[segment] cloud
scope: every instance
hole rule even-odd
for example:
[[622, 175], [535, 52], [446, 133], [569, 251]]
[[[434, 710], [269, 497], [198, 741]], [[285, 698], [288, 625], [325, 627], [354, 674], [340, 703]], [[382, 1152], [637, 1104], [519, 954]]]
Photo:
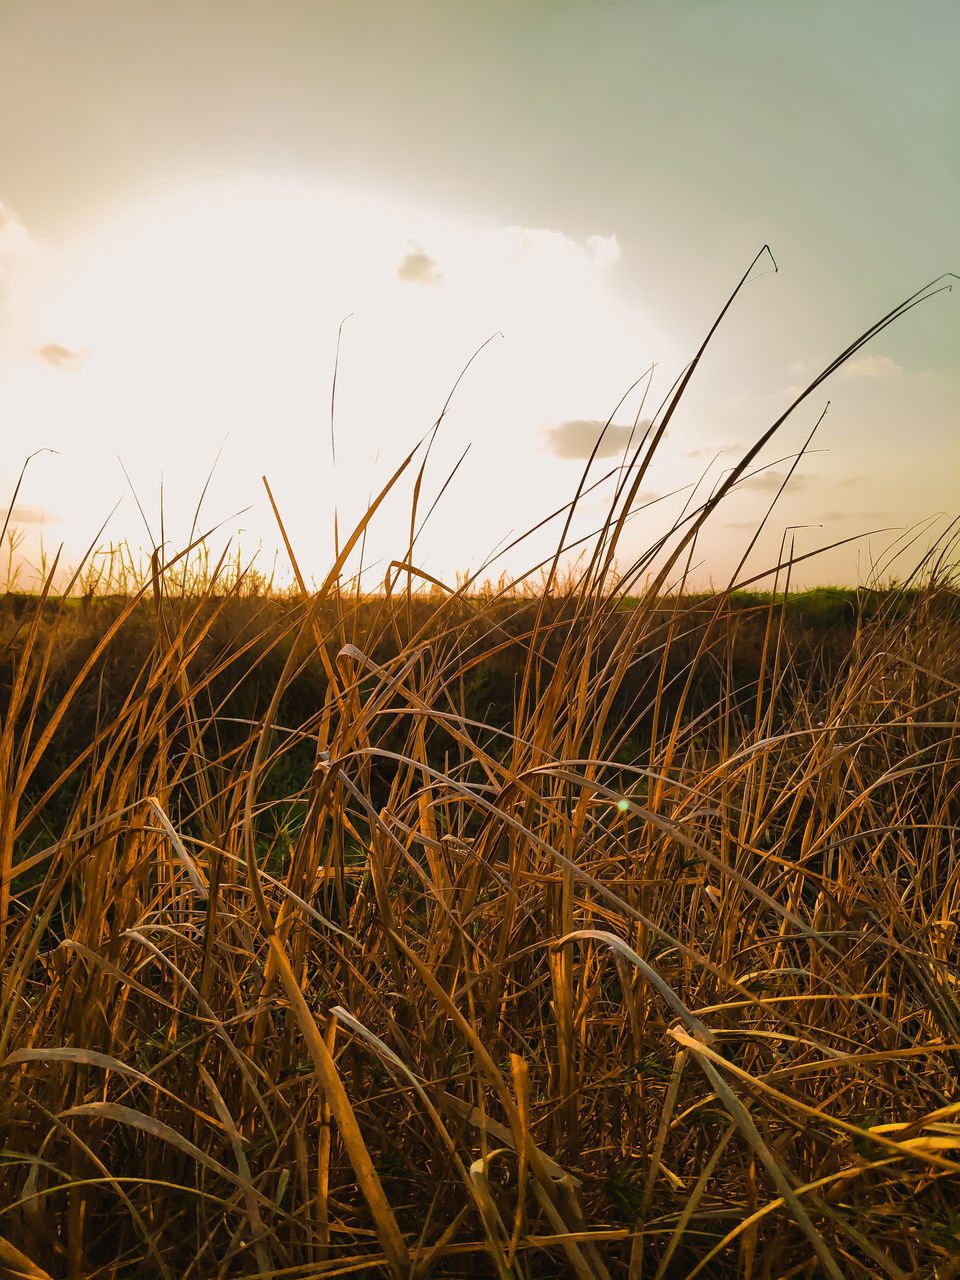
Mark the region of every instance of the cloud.
[[728, 444], [710, 444], [684, 451], [682, 456], [689, 459], [712, 457], [725, 453], [734, 453], [740, 455], [746, 452], [746, 448], [737, 442]]
[[[785, 474], [774, 470], [765, 470], [739, 482], [740, 487], [760, 493], [774, 493], [779, 490], [785, 479]], [[820, 482], [818, 478], [795, 473], [789, 481], [788, 488], [792, 491], [803, 489]]]
[[34, 349], [34, 354], [46, 362], [60, 369], [70, 372], [77, 372], [87, 358], [88, 353], [84, 350], [72, 350], [57, 343], [49, 343], [42, 347]]
[[886, 356], [873, 355], [858, 358], [845, 364], [839, 372], [839, 376], [851, 378], [867, 378], [882, 377], [902, 373], [902, 368], [895, 361]]
[[431, 285], [441, 284], [444, 276], [438, 271], [436, 261], [425, 252], [422, 246], [411, 242], [409, 251], [401, 262], [397, 270], [398, 278], [403, 281]]
[[[558, 458], [587, 460], [604, 431], [605, 422], [598, 420], [567, 420], [544, 431], [544, 446]], [[638, 444], [650, 423], [650, 419], [643, 419], [635, 425], [611, 424], [606, 430], [596, 456], [600, 458], [620, 456], [632, 438], [634, 444]]]
[[12, 353], [22, 354], [24, 340], [23, 335], [29, 328], [31, 309], [31, 296], [35, 282], [32, 277], [38, 256], [38, 246], [33, 237], [8, 204], [0, 200], [0, 359]]
[[594, 263], [601, 269], [605, 269], [613, 265], [621, 258], [621, 248], [616, 235], [606, 236], [596, 234], [588, 237], [586, 244], [592, 255]]
[[9, 516], [10, 525], [54, 523], [63, 523], [65, 518], [44, 508], [21, 504], [16, 504], [11, 508], [0, 510], [0, 527]]
[[549, 228], [512, 225], [500, 228], [495, 237], [513, 261], [514, 270], [536, 271], [538, 267], [556, 273], [559, 268], [584, 279], [605, 275], [621, 258], [621, 249], [617, 236], [593, 234], [580, 241], [563, 232]]
[[823, 513], [820, 518], [822, 521], [832, 523], [844, 520], [855, 519], [859, 521], [870, 521], [888, 519], [890, 513], [885, 511], [840, 511], [834, 510]]
[[30, 234], [9, 205], [0, 200], [0, 265], [6, 260], [29, 250], [33, 243]]

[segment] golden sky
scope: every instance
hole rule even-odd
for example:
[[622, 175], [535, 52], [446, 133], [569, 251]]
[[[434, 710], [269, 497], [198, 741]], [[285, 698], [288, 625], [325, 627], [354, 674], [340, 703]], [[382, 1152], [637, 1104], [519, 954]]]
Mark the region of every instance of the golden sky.
[[[304, 570], [319, 577], [330, 563], [334, 503], [343, 529], [436, 419], [464, 364], [494, 333], [456, 391], [425, 477], [428, 506], [465, 450], [470, 449], [418, 542], [418, 561], [439, 577], [479, 568], [496, 546], [570, 498], [601, 423], [615, 417], [596, 475], [617, 464], [635, 421], [654, 412], [754, 253], [768, 241], [781, 271], [757, 270], [699, 371], [644, 486], [644, 501], [663, 498], [632, 521], [624, 551], [633, 555], [669, 524], [705, 471], [708, 486], [847, 342], [927, 280], [960, 266], [960, 84], [955, 67], [960, 9], [950, 3], [849, 0], [788, 6], [753, 0], [612, 3], [607, 0], [308, 0], [168, 0], [162, 5], [116, 0], [5, 2], [0, 11], [0, 400], [5, 430], [0, 507], [7, 505], [25, 456], [38, 449], [12, 513], [32, 562], [61, 543], [74, 563], [119, 498], [102, 541], [159, 542], [161, 486], [167, 549], [184, 544], [210, 467], [219, 456], [200, 520], [271, 563], [278, 535], [259, 476], [267, 474]], [[902, 528], [957, 508], [960, 309], [945, 293], [883, 333], [797, 411], [764, 456], [776, 460], [797, 450], [829, 399], [831, 409], [749, 562], [756, 572], [771, 562], [789, 525], [803, 551], [865, 530], [891, 528], [803, 566], [797, 582], [857, 581]], [[716, 516], [697, 571], [720, 582], [738, 558], [786, 470], [783, 462], [747, 483]], [[364, 551], [373, 584], [407, 541], [410, 484], [383, 510]], [[553, 545], [551, 530], [490, 570], [520, 572]], [[345, 316], [337, 387], [335, 468], [330, 454], [330, 391], [338, 329]], [[587, 498], [577, 529], [585, 533], [604, 514], [603, 488]], [[622, 394], [656, 362], [646, 405], [639, 386], [614, 414]]]

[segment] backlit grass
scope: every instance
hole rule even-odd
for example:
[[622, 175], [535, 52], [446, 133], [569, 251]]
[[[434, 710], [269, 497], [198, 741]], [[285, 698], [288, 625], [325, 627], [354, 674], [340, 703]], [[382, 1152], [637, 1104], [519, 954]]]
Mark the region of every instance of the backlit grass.
[[[29, 1277], [412, 1276], [743, 1277], [946, 1277], [960, 1274], [960, 967], [957, 962], [960, 636], [953, 543], [941, 541], [901, 588], [790, 594], [787, 564], [774, 594], [753, 595], [753, 582], [708, 596], [683, 592], [684, 566], [705, 522], [785, 418], [774, 424], [716, 494], [623, 572], [614, 560], [624, 521], [686, 380], [638, 446], [606, 521], [575, 573], [560, 577], [562, 540], [538, 591], [425, 588], [405, 550], [381, 595], [359, 595], [342, 576], [365, 519], [318, 590], [280, 593], [241, 570], [184, 557], [69, 587], [0, 601], [0, 954], [4, 991], [0, 1025], [0, 1265]], [[842, 353], [845, 360], [915, 297]]]

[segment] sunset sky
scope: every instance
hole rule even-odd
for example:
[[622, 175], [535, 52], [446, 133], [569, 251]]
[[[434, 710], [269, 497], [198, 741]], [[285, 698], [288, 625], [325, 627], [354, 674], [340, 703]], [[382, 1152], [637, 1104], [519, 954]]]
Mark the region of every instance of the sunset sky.
[[[218, 554], [229, 537], [269, 572], [280, 537], [260, 477], [267, 475], [303, 570], [318, 580], [331, 563], [334, 502], [342, 536], [408, 451], [434, 424], [463, 366], [489, 337], [455, 393], [426, 470], [424, 511], [470, 446], [416, 546], [417, 562], [450, 582], [572, 496], [591, 445], [629, 386], [657, 363], [645, 405], [642, 382], [619, 409], [596, 479], [618, 462], [635, 420], [653, 414], [759, 247], [769, 242], [780, 270], [761, 263], [697, 374], [642, 490], [646, 508], [630, 523], [619, 560], [627, 563], [671, 523], [700, 479], [708, 488], [837, 352], [899, 301], [942, 272], [960, 271], [960, 8], [954, 0], [812, 0], [790, 5], [748, 0], [163, 0], [3, 0], [0, 16], [0, 511], [8, 507], [23, 460], [37, 449], [11, 518], [23, 535], [20, 586], [34, 588], [41, 545], [75, 563], [119, 499], [101, 542], [159, 543], [161, 487], [167, 552], [185, 545], [208, 471], [217, 462], [199, 519]], [[862, 581], [898, 536], [931, 518], [900, 571], [957, 512], [960, 493], [960, 290], [941, 294], [882, 334], [800, 408], [763, 456], [781, 460], [800, 446], [829, 399], [831, 408], [748, 564], [755, 573], [774, 562], [785, 528], [800, 525], [797, 551], [883, 528], [798, 570], [797, 584]], [[716, 514], [698, 553], [698, 582], [723, 582], [760, 521], [788, 463], [749, 480]], [[372, 588], [408, 540], [412, 474], [379, 515], [363, 552]], [[557, 523], [489, 569], [518, 574], [551, 549]], [[606, 488], [585, 499], [577, 531], [603, 520]], [[342, 330], [332, 462], [329, 400], [339, 326]]]

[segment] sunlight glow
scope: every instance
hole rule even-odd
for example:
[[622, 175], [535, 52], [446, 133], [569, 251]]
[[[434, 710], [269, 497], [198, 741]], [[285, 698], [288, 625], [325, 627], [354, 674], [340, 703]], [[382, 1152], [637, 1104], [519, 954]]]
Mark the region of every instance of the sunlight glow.
[[[395, 204], [294, 184], [271, 184], [197, 193], [151, 208], [135, 208], [50, 258], [47, 284], [33, 302], [30, 349], [5, 385], [33, 439], [52, 444], [71, 459], [58, 480], [45, 477], [46, 501], [71, 523], [81, 515], [102, 518], [126, 488], [116, 455], [143, 489], [140, 501], [157, 512], [157, 477], [163, 473], [166, 537], [181, 537], [217, 449], [226, 441], [211, 495], [222, 492], [217, 517], [249, 503], [247, 546], [276, 544], [277, 534], [258, 477], [268, 473], [290, 531], [314, 572], [325, 566], [334, 493], [343, 521], [355, 518], [404, 453], [430, 429], [470, 355], [495, 334], [452, 403], [435, 453], [437, 485], [468, 444], [472, 452], [448, 523], [424, 541], [424, 558], [446, 575], [475, 563], [499, 538], [569, 497], [579, 463], [554, 457], [544, 448], [543, 430], [570, 419], [602, 420], [656, 354], [650, 333], [610, 287], [620, 249], [614, 237], [594, 235], [580, 243], [556, 230], [470, 226]], [[335, 486], [330, 462], [330, 389], [337, 330], [346, 315], [337, 389]], [[381, 555], [394, 555], [410, 519], [399, 508], [384, 519]], [[126, 502], [113, 527], [119, 535], [143, 539], [134, 503]], [[537, 470], [537, 508], [531, 512], [530, 468]]]

